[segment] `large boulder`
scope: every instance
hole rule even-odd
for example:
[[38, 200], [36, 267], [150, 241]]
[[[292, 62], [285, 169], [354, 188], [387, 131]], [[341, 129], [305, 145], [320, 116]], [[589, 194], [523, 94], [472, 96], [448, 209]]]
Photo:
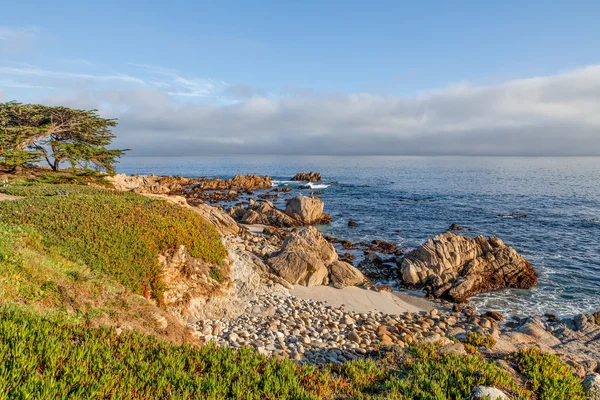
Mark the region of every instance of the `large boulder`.
[[335, 261], [329, 266], [329, 270], [330, 278], [332, 285], [337, 288], [341, 288], [349, 286], [355, 286], [363, 284], [366, 280], [364, 275], [356, 268], [350, 264], [346, 262], [342, 261]]
[[330, 217], [323, 213], [324, 204], [318, 197], [297, 196], [297, 197], [287, 200], [286, 203], [285, 213], [289, 216], [299, 221], [303, 224], [318, 224], [330, 222]]
[[273, 254], [268, 260], [269, 265], [275, 273], [290, 283], [306, 286], [315, 286], [327, 284], [331, 280], [335, 287], [341, 288], [347, 286], [361, 284], [367, 280], [358, 270], [348, 263], [339, 261], [336, 250], [319, 232], [316, 228], [310, 226], [300, 230], [292, 231], [285, 240], [280, 251]]
[[423, 245], [406, 255], [399, 266], [401, 270], [402, 279], [405, 284], [424, 288], [428, 292], [436, 297], [444, 297], [459, 302], [465, 301], [469, 297], [476, 294], [506, 288], [531, 288], [537, 284], [537, 273], [531, 264], [511, 247], [506, 245], [498, 238], [494, 237], [486, 238], [482, 236], [471, 238], [450, 232], [431, 238]]

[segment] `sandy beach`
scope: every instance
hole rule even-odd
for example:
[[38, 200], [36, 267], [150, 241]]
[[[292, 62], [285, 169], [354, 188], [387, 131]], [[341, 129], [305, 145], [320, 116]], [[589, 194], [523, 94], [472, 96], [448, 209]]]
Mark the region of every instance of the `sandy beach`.
[[330, 305], [336, 307], [341, 307], [348, 311], [363, 313], [375, 311], [391, 314], [397, 314], [405, 312], [412, 312], [429, 311], [434, 308], [433, 304], [427, 300], [404, 293], [398, 292], [391, 293], [387, 292], [379, 292], [367, 290], [356, 287], [347, 287], [343, 289], [339, 289], [329, 286], [306, 287], [295, 285], [293, 289], [290, 291], [292, 295], [302, 299], [308, 299], [325, 302]]

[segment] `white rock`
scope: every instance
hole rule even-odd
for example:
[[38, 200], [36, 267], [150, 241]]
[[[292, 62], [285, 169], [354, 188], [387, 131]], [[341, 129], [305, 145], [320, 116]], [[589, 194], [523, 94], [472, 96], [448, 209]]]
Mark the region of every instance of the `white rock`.
[[471, 395], [471, 399], [478, 400], [511, 400], [505, 393], [498, 389], [494, 387], [484, 386], [477, 386], [472, 390]]

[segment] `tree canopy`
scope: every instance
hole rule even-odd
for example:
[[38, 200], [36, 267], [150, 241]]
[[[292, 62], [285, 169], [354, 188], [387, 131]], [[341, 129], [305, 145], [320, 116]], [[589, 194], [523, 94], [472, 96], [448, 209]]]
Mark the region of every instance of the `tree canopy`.
[[115, 137], [111, 130], [117, 125], [117, 119], [100, 118], [97, 110], [81, 110], [58, 106], [47, 106], [39, 104], [23, 104], [16, 102], [0, 103], [0, 163], [14, 170], [27, 163], [45, 160], [54, 171], [59, 170], [61, 162], [68, 162], [72, 168], [93, 168], [113, 173], [118, 158], [127, 150], [111, 149], [107, 148]]

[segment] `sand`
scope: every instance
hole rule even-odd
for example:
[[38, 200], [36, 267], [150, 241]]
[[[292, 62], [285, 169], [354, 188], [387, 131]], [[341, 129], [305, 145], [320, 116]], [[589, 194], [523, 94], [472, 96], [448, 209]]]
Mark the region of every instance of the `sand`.
[[11, 200], [16, 200], [24, 198], [25, 197], [18, 196], [14, 196], [0, 193], [0, 201]]
[[322, 301], [332, 306], [341, 307], [348, 311], [363, 313], [371, 311], [378, 311], [390, 314], [396, 314], [406, 312], [413, 312], [428, 311], [434, 308], [433, 304], [425, 299], [401, 292], [396, 292], [392, 293], [367, 290], [356, 287], [349, 287], [342, 289], [337, 289], [329, 286], [306, 287], [297, 285], [289, 292], [298, 298]]

